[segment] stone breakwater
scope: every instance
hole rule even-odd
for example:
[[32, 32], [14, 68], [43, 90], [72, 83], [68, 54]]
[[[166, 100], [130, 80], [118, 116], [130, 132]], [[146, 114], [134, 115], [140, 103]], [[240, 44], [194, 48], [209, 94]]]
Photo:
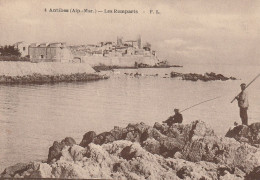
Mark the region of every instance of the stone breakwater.
[[[86, 132], [81, 142], [78, 145], [73, 138], [68, 137], [60, 142], [55, 141], [49, 149], [49, 153], [47, 161], [41, 162], [19, 163], [4, 170], [0, 177], [49, 178], [91, 178], [114, 179], [145, 179], [156, 180], [165, 179], [178, 180], [182, 179], [189, 180], [255, 180], [260, 178], [260, 149], [250, 144], [236, 140], [235, 137], [242, 133], [245, 136], [244, 126], [239, 126], [232, 129], [234, 133], [229, 133], [228, 137], [218, 137], [208, 125], [201, 121], [195, 121], [189, 124], [177, 124], [170, 127], [164, 124], [155, 123], [153, 127], [147, 125], [143, 123], [131, 124], [124, 128], [116, 127], [110, 131], [97, 134], [93, 131]], [[254, 133], [258, 133], [258, 140], [260, 136], [260, 124], [253, 125]], [[254, 141], [254, 145], [260, 141]]]
[[95, 73], [95, 70], [89, 65], [85, 63], [69, 63], [49, 62], [42, 62], [38, 63], [24, 62], [1, 62], [0, 60], [0, 75], [13, 76], [20, 76], [31, 75], [35, 73], [37, 74], [48, 75], [54, 75], [65, 74], [69, 75], [70, 74], [82, 73], [86, 73], [90, 74]]
[[39, 84], [48, 83], [67, 82], [79, 82], [94, 81], [104, 79], [108, 79], [109, 77], [105, 75], [92, 74], [84, 73], [67, 74], [49, 75], [43, 75], [38, 73], [34, 73], [30, 75], [18, 76], [12, 76], [0, 75], [0, 84]]
[[205, 81], [211, 81], [220, 80], [224, 81], [229, 80], [236, 80], [236, 78], [234, 77], [225, 77], [225, 76], [221, 74], [217, 74], [213, 72], [209, 73], [205, 73], [204, 75], [202, 74], [190, 73], [185, 74], [176, 72], [171, 72], [170, 76], [173, 78], [179, 77], [183, 79], [181, 80], [197, 81], [199, 80], [207, 82]]
[[67, 63], [49, 62], [47, 63], [43, 62], [39, 63], [21, 62], [0, 62], [0, 84], [33, 84], [38, 83], [36, 84], [49, 83], [65, 82], [86, 81], [92, 81], [104, 79], [108, 79], [108, 76], [97, 74], [95, 70], [89, 65], [85, 63]]

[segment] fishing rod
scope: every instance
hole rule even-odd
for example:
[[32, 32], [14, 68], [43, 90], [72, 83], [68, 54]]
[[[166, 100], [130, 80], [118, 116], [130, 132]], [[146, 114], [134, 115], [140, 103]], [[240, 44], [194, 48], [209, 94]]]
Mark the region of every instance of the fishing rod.
[[[249, 87], [260, 75], [260, 74], [258, 74], [245, 88], [245, 89]], [[239, 97], [239, 95], [241, 92], [235, 97], [234, 98], [231, 102], [232, 104], [238, 95]]]
[[183, 112], [189, 109], [199, 105], [207, 102], [210, 101], [220, 98], [222, 96], [219, 96], [217, 97], [203, 101], [194, 105], [191, 106], [179, 112]]

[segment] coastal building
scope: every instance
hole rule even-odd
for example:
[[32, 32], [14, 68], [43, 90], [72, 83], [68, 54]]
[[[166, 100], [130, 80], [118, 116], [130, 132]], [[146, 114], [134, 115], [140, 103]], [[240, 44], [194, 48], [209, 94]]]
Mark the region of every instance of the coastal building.
[[[96, 44], [72, 45], [67, 47], [71, 52], [73, 57], [71, 62], [77, 62], [88, 63], [93, 66], [102, 64], [111, 66], [115, 65], [120, 66], [131, 66], [133, 67], [136, 63], [141, 64], [146, 64], [152, 66], [159, 62], [159, 60], [156, 56], [155, 50], [152, 50], [150, 43], [144, 43], [142, 46], [142, 41], [140, 35], [137, 39], [129, 40], [124, 41], [122, 37], [117, 37], [116, 42], [110, 41], [103, 41]], [[37, 53], [37, 56], [33, 58], [39, 58], [39, 55], [43, 53], [42, 51], [41, 53]], [[52, 61], [58, 59], [52, 57]], [[39, 48], [42, 46], [38, 45], [37, 47]], [[43, 55], [43, 60], [45, 58]], [[50, 58], [45, 59], [47, 60]]]
[[31, 44], [28, 49], [28, 52], [31, 62], [72, 62], [70, 61], [74, 58], [73, 57], [72, 53], [69, 48], [67, 48], [66, 43], [63, 43], [59, 42], [57, 43], [43, 43], [39, 44], [35, 43]]
[[79, 57], [87, 56], [89, 57], [93, 56], [94, 57], [122, 57], [126, 56], [128, 57], [133, 56], [143, 57], [141, 56], [150, 57], [154, 57], [156, 56], [155, 52], [151, 48], [151, 44], [149, 43], [145, 43], [143, 47], [142, 44], [141, 36], [140, 35], [137, 39], [124, 41], [122, 37], [117, 37], [117, 42], [107, 41], [100, 42], [95, 45], [96, 44], [91, 44], [76, 46], [71, 46], [69, 47], [71, 50], [74, 56]]
[[122, 47], [120, 46], [126, 45], [134, 47], [140, 49], [142, 48], [142, 45], [141, 36], [138, 36], [137, 40], [129, 40], [123, 41], [123, 37], [117, 37], [117, 46]]
[[29, 44], [24, 42], [25, 41], [20, 41], [22, 42], [18, 42], [13, 45], [15, 49], [18, 49], [21, 54], [21, 57], [29, 56], [28, 55], [29, 52], [28, 51]]

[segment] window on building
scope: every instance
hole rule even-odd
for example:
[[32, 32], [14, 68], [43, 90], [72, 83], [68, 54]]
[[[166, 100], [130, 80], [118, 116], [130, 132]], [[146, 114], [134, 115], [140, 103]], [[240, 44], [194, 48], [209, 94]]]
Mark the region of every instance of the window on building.
[[41, 55], [42, 60], [44, 57], [44, 55]]
[[23, 51], [27, 50], [26, 49], [26, 47], [23, 47]]

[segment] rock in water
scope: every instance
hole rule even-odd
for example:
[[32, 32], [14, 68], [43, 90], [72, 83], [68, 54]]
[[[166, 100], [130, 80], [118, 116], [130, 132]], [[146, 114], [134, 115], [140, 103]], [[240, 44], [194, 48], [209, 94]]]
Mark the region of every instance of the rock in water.
[[236, 80], [236, 78], [234, 77], [228, 77], [230, 78], [223, 76], [225, 75], [220, 74], [216, 74], [212, 72], [210, 73], [205, 73], [204, 75], [202, 74], [190, 73], [184, 74], [186, 73], [171, 72], [171, 77], [173, 78], [180, 77], [183, 79], [181, 80], [197, 81], [199, 80], [207, 82], [205, 81], [211, 81], [220, 80], [225, 81], [230, 79], [231, 80]]

